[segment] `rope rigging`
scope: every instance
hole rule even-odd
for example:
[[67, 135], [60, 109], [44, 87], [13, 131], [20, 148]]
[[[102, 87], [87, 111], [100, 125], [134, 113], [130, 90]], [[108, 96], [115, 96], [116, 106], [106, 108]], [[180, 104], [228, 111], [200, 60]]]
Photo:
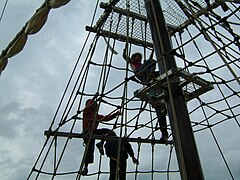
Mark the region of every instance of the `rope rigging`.
[[6, 0], [3, 7], [0, 18], [0, 22], [1, 22], [4, 14], [7, 6], [8, 0]]
[[[174, 107], [168, 108], [165, 102], [175, 99], [171, 85], [176, 84], [182, 91], [184, 99], [187, 105], [191, 125], [197, 141], [203, 143], [199, 136], [205, 133], [209, 135], [213, 145], [205, 145], [215, 150], [226, 168], [226, 177], [233, 179], [237, 178], [236, 172], [232, 169], [228, 157], [225, 153], [226, 148], [218, 136], [220, 130], [217, 128], [230, 124], [234, 124], [235, 132], [239, 134], [239, 75], [238, 71], [239, 65], [239, 37], [237, 29], [239, 25], [234, 19], [239, 19], [238, 8], [234, 2], [219, 3], [210, 1], [162, 1], [166, 6], [163, 11], [166, 18], [167, 28], [171, 37], [173, 50], [163, 53], [161, 58], [155, 57], [156, 50], [152, 38], [144, 2], [143, 0], [112, 0], [107, 3], [100, 4], [105, 11], [98, 21], [95, 20], [96, 12], [99, 4], [97, 0], [91, 26], [85, 27], [89, 32], [84, 43], [49, 128], [45, 133], [46, 140], [27, 179], [40, 179], [45, 176], [55, 179], [60, 176], [72, 179], [81, 179], [85, 176], [97, 179], [105, 179], [111, 175], [109, 167], [104, 164], [111, 159], [95, 151], [94, 165], [89, 165], [87, 174], [83, 174], [92, 140], [99, 142], [105, 141], [109, 142], [118, 141], [115, 172], [117, 177], [123, 174], [118, 169], [121, 164], [121, 143], [127, 140], [131, 145], [139, 164], [128, 164], [126, 176], [133, 179], [145, 178], [152, 179], [166, 178], [165, 179], [180, 178], [181, 169], [176, 159], [176, 141], [173, 136], [170, 118], [178, 119]], [[82, 132], [84, 119], [83, 115], [86, 108], [85, 102], [90, 99], [96, 101], [98, 107], [94, 116], [92, 126], [97, 125], [101, 128], [116, 133], [116, 136], [103, 134], [94, 134], [94, 128], [87, 134]], [[136, 52], [143, 52], [144, 65], [149, 59], [156, 59], [153, 64], [147, 66], [138, 72], [130, 68], [132, 62], [125, 60], [121, 53], [126, 48], [126, 55], [129, 57]], [[157, 66], [153, 76], [146, 82], [142, 82], [139, 78], [142, 72], [153, 66]], [[167, 68], [165, 59], [170, 56], [174, 56], [177, 66], [176, 71]], [[164, 115], [167, 123], [164, 127], [159, 122], [157, 110]], [[162, 128], [167, 130], [168, 134], [165, 140], [161, 140]], [[68, 168], [64, 163], [71, 156], [71, 164]], [[115, 115], [110, 121], [102, 121], [103, 119], [111, 116]], [[164, 68], [164, 73], [160, 74], [160, 68]], [[158, 67], [161, 62], [164, 67]], [[97, 115], [103, 117], [98, 120]], [[224, 11], [227, 15], [221, 16]], [[205, 152], [202, 148], [201, 153]]]

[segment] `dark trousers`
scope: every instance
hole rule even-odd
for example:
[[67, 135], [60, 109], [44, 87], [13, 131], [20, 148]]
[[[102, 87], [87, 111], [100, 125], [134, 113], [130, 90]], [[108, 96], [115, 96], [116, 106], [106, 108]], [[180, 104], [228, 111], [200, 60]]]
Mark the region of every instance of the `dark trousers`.
[[[90, 164], [94, 162], [94, 155], [95, 143], [95, 139], [91, 139], [90, 141], [90, 145], [89, 145], [85, 161], [85, 165], [86, 165]], [[109, 134], [110, 135], [114, 135], [112, 134], [110, 129], [102, 128], [103, 129], [99, 129], [93, 130], [93, 134], [99, 135], [103, 135], [104, 136]], [[88, 139], [85, 139], [84, 142], [86, 144], [88, 143]], [[103, 143], [104, 143], [104, 140], [100, 141]]]
[[[127, 163], [127, 159], [123, 158], [120, 158], [119, 170], [118, 174], [119, 180], [126, 180], [126, 171]], [[110, 158], [110, 175], [109, 180], [115, 180], [116, 173], [117, 161], [114, 160]]]
[[160, 108], [155, 108], [158, 120], [159, 125], [160, 127], [160, 131], [161, 129], [162, 134], [167, 134], [167, 126], [166, 119], [166, 115], [162, 113]]

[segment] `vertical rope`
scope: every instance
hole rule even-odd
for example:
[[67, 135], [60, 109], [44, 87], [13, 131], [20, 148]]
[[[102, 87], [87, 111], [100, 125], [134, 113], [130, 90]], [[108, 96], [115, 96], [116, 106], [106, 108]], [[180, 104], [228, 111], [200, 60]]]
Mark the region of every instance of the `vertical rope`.
[[8, 0], [6, 0], [3, 8], [1, 14], [0, 18], [0, 22], [1, 22], [6, 8], [7, 6]]
[[[138, 141], [138, 146], [137, 157], [138, 161], [140, 157], [140, 153], [141, 143], [142, 142]], [[138, 170], [138, 165], [136, 165], [135, 172], [135, 180], [137, 180]]]
[[100, 178], [100, 174], [102, 173], [101, 170], [102, 159], [102, 155], [100, 153], [99, 157], [100, 161], [99, 160], [98, 173], [97, 180], [101, 179]]
[[151, 145], [151, 151], [152, 149], [151, 154], [152, 152], [151, 156], [152, 154], [151, 160], [152, 158], [151, 165], [151, 179], [153, 180], [154, 178], [154, 144], [155, 146], [154, 141]]
[[[54, 137], [55, 142], [54, 145], [54, 156], [53, 169], [54, 174], [55, 174], [57, 170], [56, 166], [57, 167], [56, 165], [57, 161], [57, 140], [59, 139], [56, 137], [58, 136]], [[53, 180], [54, 175], [52, 178]]]

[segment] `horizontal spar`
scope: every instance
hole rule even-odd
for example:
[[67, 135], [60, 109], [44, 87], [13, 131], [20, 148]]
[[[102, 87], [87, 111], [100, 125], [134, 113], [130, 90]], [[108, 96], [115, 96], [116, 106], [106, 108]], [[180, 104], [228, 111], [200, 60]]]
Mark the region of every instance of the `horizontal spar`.
[[[79, 133], [62, 132], [56, 131], [48, 131], [50, 130], [46, 131], [45, 130], [44, 135], [45, 135], [49, 137], [50, 136], [64, 137], [73, 138], [83, 138], [88, 136], [87, 134]], [[143, 139], [139, 137], [137, 138], [127, 138], [129, 142], [145, 143], [160, 144], [173, 144], [173, 141], [162, 141], [154, 139]], [[112, 140], [119, 139], [119, 137], [111, 136], [107, 136], [97, 135], [93, 134], [92, 137], [93, 139], [97, 139], [102, 140], [102, 139], [107, 140]]]

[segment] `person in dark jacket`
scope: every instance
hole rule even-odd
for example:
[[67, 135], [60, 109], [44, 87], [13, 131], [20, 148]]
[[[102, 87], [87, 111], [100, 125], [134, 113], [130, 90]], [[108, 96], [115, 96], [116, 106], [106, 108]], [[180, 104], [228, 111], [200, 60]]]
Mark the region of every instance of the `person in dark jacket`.
[[[114, 140], [107, 140], [104, 146], [105, 148], [106, 155], [110, 158], [110, 175], [109, 180], [115, 180], [116, 172], [117, 168], [118, 170], [118, 174], [119, 180], [126, 180], [126, 176], [127, 160], [129, 155], [132, 159], [132, 162], [135, 164], [139, 164], [139, 163], [138, 159], [134, 156], [134, 152], [131, 145], [127, 140], [126, 138], [122, 138], [121, 140], [120, 139]], [[119, 164], [117, 167], [118, 150], [120, 149], [120, 152]], [[120, 148], [119, 147], [119, 142], [120, 141], [121, 141], [120, 146]]]

